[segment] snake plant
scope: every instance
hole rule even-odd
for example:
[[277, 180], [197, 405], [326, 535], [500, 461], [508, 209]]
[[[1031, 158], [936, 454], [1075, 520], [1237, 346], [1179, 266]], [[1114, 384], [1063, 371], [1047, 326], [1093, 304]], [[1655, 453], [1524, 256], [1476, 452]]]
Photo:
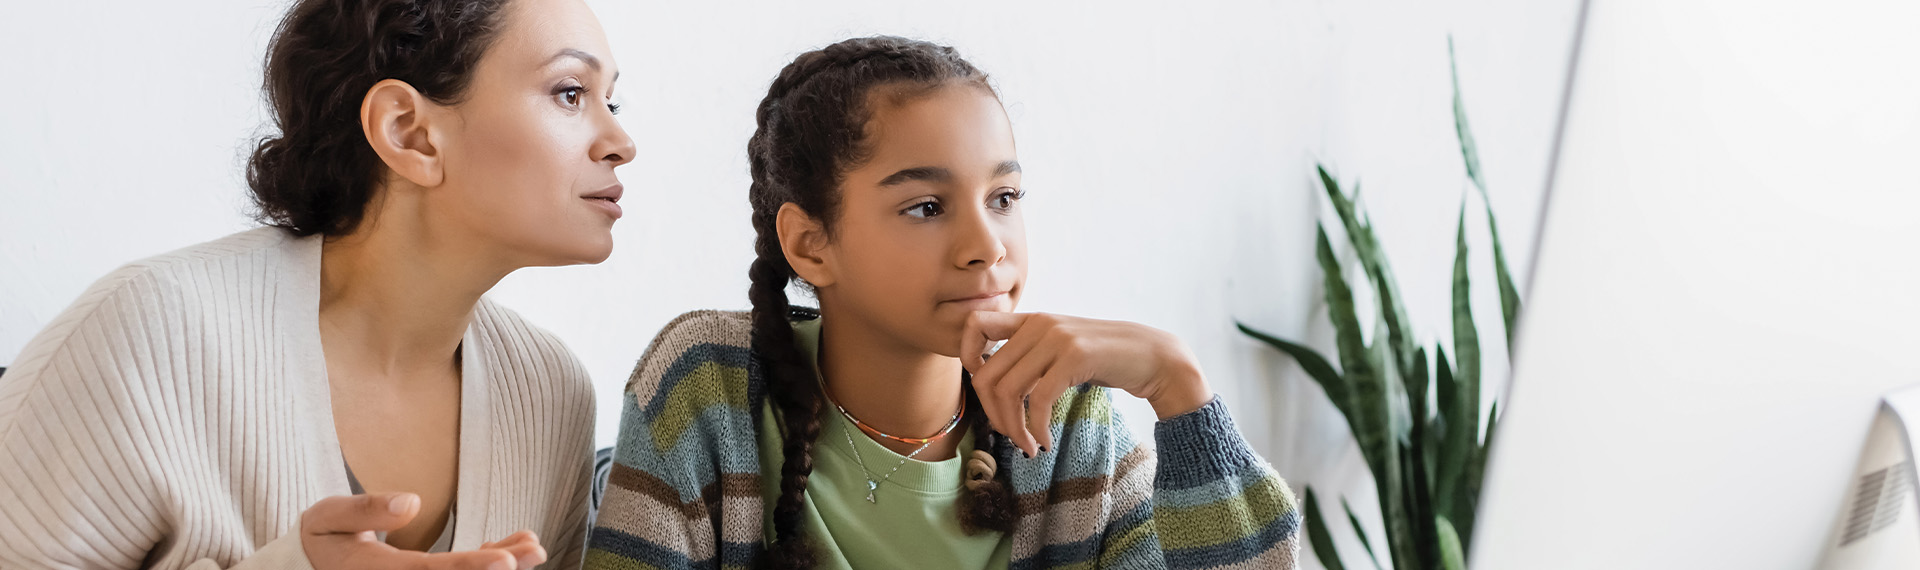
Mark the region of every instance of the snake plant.
[[[1461, 570], [1471, 538], [1490, 437], [1500, 414], [1495, 403], [1482, 438], [1480, 340], [1470, 306], [1466, 209], [1469, 196], [1462, 195], [1452, 275], [1452, 348], [1417, 341], [1387, 256], [1358, 200], [1358, 187], [1350, 197], [1322, 164], [1318, 175], [1365, 281], [1351, 284], [1322, 222], [1317, 230], [1316, 257], [1323, 273], [1326, 302], [1335, 332], [1338, 366], [1313, 348], [1238, 324], [1240, 331], [1291, 356], [1321, 387], [1343, 415], [1374, 478], [1386, 534], [1384, 543], [1371, 540], [1344, 498], [1338, 502], [1375, 569], [1384, 568], [1375, 547], [1385, 547], [1393, 567], [1405, 570]], [[1304, 494], [1306, 531], [1318, 559], [1328, 570], [1346, 570], [1331, 542], [1329, 530], [1338, 524], [1309, 486]], [[1491, 206], [1487, 204], [1486, 213], [1508, 347], [1520, 302], [1502, 250]], [[1453, 69], [1453, 107], [1457, 136], [1469, 180], [1486, 204], [1486, 189], [1462, 99], [1456, 64]], [[1371, 288], [1372, 323], [1361, 323], [1354, 287]]]

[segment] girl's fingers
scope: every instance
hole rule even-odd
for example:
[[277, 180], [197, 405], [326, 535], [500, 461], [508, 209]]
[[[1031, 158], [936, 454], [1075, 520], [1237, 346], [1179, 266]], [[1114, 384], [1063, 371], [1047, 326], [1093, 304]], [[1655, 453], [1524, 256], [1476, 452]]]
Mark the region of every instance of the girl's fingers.
[[[1007, 366], [1007, 372], [997, 376], [990, 376], [991, 386], [983, 396], [983, 404], [989, 397], [997, 402], [996, 408], [987, 408], [991, 420], [998, 426], [1004, 424], [1006, 428], [999, 431], [1012, 439], [1014, 444], [1030, 456], [1037, 454], [1040, 443], [1027, 429], [1030, 411], [1026, 409], [1029, 395], [1035, 391], [1035, 386], [1054, 363], [1053, 352], [1043, 349], [1025, 351], [1021, 354], [996, 353], [989, 366]], [[1007, 415], [996, 417], [996, 410]], [[976, 392], [980, 392], [980, 386], [976, 384]]]
[[1027, 430], [1039, 438], [1042, 450], [1055, 449], [1051, 434], [1052, 411], [1056, 403], [1068, 389], [1077, 384], [1077, 370], [1073, 363], [1062, 360], [1057, 360], [1035, 385], [1034, 389], [1028, 397]]
[[[1025, 320], [1021, 327], [1010, 334], [1003, 344], [972, 373], [976, 379], [982, 378], [995, 383], [1021, 362], [1038, 346], [1052, 336], [1046, 319], [1030, 318]], [[1043, 370], [1034, 372], [1033, 376], [1037, 377]]]
[[977, 311], [970, 314], [963, 327], [959, 356], [964, 368], [970, 372], [978, 374], [986, 360], [984, 356], [989, 345], [996, 341], [1009, 339], [1018, 331], [1030, 315], [1025, 313], [1006, 313], [987, 311]]

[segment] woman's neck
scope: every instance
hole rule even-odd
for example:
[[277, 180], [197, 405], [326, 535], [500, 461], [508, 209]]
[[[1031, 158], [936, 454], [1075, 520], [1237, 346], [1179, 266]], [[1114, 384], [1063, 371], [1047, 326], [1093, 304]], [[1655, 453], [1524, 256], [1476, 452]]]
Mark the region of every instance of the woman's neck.
[[[872, 327], [844, 318], [837, 320], [822, 318], [819, 361], [829, 396], [865, 425], [891, 435], [912, 438], [926, 438], [947, 427], [962, 402], [960, 360], [911, 347]], [[928, 462], [954, 456], [964, 425], [929, 446], [914, 458]], [[903, 455], [921, 447], [884, 438], [874, 440]]]
[[[323, 242], [321, 268], [320, 328], [332, 375], [345, 371], [357, 377], [408, 377], [445, 369], [452, 362], [479, 298], [510, 271], [497, 268], [457, 240], [435, 235], [419, 216], [409, 215], [410, 205], [389, 200], [379, 208], [372, 208], [355, 232]], [[331, 370], [339, 362], [355, 370]]]

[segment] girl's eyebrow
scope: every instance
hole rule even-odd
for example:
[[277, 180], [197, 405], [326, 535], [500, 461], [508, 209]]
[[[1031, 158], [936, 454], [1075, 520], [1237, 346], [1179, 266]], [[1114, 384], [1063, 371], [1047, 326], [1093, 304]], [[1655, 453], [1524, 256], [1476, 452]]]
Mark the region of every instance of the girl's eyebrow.
[[991, 177], [996, 178], [1023, 171], [1020, 165], [1017, 161], [1011, 160], [1000, 162], [993, 173]]
[[[898, 171], [882, 179], [877, 185], [884, 187], [894, 186], [912, 181], [924, 181], [936, 183], [950, 182], [953, 178], [952, 172], [945, 167], [929, 166], [908, 168]], [[990, 177], [997, 178], [1022, 171], [1021, 165], [1017, 161], [1009, 160], [997, 164]]]
[[923, 166], [904, 169], [896, 172], [882, 179], [877, 185], [884, 187], [893, 186], [912, 181], [925, 181], [937, 183], [949, 182], [953, 177], [951, 171], [943, 167], [931, 166]]

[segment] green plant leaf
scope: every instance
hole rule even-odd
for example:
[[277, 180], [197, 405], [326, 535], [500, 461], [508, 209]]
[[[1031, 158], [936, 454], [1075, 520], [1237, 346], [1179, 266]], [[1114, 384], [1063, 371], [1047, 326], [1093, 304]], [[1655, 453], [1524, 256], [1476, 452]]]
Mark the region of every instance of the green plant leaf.
[[1345, 279], [1343, 270], [1333, 252], [1325, 231], [1322, 226], [1317, 233], [1316, 252], [1323, 273], [1325, 294], [1330, 316], [1335, 328], [1337, 346], [1343, 374], [1349, 387], [1349, 411], [1344, 411], [1353, 434], [1374, 473], [1384, 473], [1390, 456], [1391, 426], [1387, 413], [1383, 383], [1368, 354], [1359, 324], [1352, 292]]
[[1379, 374], [1384, 392], [1390, 439], [1396, 445], [1406, 445], [1413, 424], [1411, 411], [1404, 377], [1396, 373], [1395, 357], [1392, 353], [1387, 342], [1382, 340], [1387, 334], [1385, 323], [1376, 311], [1375, 326], [1373, 336], [1374, 342], [1368, 345], [1368, 355], [1373, 365], [1374, 370], [1384, 372]]
[[1442, 513], [1451, 512], [1454, 497], [1450, 490], [1464, 470], [1464, 465], [1452, 460], [1455, 452], [1447, 445], [1454, 440], [1450, 437], [1455, 428], [1452, 408], [1459, 395], [1459, 387], [1453, 376], [1449, 357], [1444, 347], [1436, 347], [1437, 355], [1435, 364], [1436, 378], [1435, 418], [1432, 425], [1438, 428], [1427, 438], [1436, 454], [1428, 459], [1436, 465], [1435, 494], [1436, 511]]
[[1366, 417], [1354, 409], [1349, 381], [1334, 369], [1333, 365], [1317, 351], [1307, 346], [1273, 336], [1236, 322], [1236, 327], [1242, 332], [1292, 357], [1312, 379], [1316, 381], [1349, 424], [1350, 431], [1358, 433], [1360, 428], [1353, 424], [1354, 418]]
[[1380, 563], [1377, 555], [1374, 551], [1367, 533], [1363, 529], [1359, 520], [1343, 496], [1340, 501], [1355, 532], [1367, 553], [1376, 570], [1384, 570]]
[[1348, 423], [1374, 477], [1388, 532], [1388, 549], [1395, 560], [1416, 560], [1412, 531], [1405, 516], [1400, 459], [1396, 444], [1397, 436], [1388, 396], [1387, 372], [1378, 365], [1363, 338], [1351, 289], [1345, 279], [1343, 270], [1332, 250], [1325, 228], [1321, 226], [1317, 231], [1316, 254], [1323, 273], [1325, 293], [1330, 317], [1334, 325], [1343, 375], [1349, 382], [1353, 414], [1348, 416]]
[[1316, 557], [1327, 570], [1345, 570], [1334, 547], [1328, 527], [1319, 508], [1313, 489], [1309, 485], [1305, 491], [1305, 516], [1307, 524], [1307, 535]]
[[1408, 531], [1412, 537], [1411, 546], [1416, 555], [1411, 561], [1413, 567], [1425, 570], [1437, 570], [1433, 564], [1439, 557], [1438, 533], [1434, 523], [1436, 513], [1433, 509], [1428, 477], [1424, 468], [1423, 450], [1420, 446], [1404, 445], [1400, 447], [1402, 469], [1404, 470], [1402, 490], [1405, 516], [1408, 522]]
[[1448, 51], [1453, 90], [1453, 107], [1456, 124], [1456, 131], [1469, 179], [1484, 191], [1485, 187], [1475, 142], [1468, 125], [1465, 106], [1461, 94], [1457, 62], [1455, 58], [1453, 41], [1450, 34], [1448, 40]]
[[1356, 183], [1354, 198], [1348, 198], [1324, 165], [1316, 165], [1318, 175], [1369, 280], [1372, 284], [1388, 326], [1390, 346], [1395, 357], [1396, 372], [1404, 376], [1411, 364], [1413, 344], [1410, 331], [1411, 325], [1388, 260], [1369, 223], [1361, 218], [1362, 214], [1358, 200], [1360, 189]]
[[1469, 179], [1479, 191], [1485, 205], [1495, 264], [1497, 284], [1501, 295], [1505, 340], [1510, 352], [1514, 342], [1514, 327], [1520, 307], [1520, 299], [1517, 288], [1514, 284], [1503, 249], [1495, 217], [1477, 153], [1477, 146], [1470, 129], [1458, 74], [1458, 68], [1451, 35], [1448, 39], [1448, 50], [1453, 92], [1453, 108], [1457, 135]]
[[1448, 515], [1461, 523], [1456, 527], [1462, 547], [1470, 547], [1477, 517], [1477, 503], [1484, 479], [1485, 468], [1489, 455], [1491, 443], [1498, 425], [1500, 409], [1499, 402], [1494, 402], [1491, 408], [1484, 440], [1476, 449], [1475, 453], [1463, 476], [1461, 498], [1462, 504]]
[[1491, 204], [1483, 188], [1482, 195], [1486, 212], [1494, 257], [1497, 283], [1501, 299], [1503, 319], [1503, 331], [1509, 355], [1512, 351], [1515, 337], [1515, 325], [1521, 304], [1519, 293], [1512, 278], [1504, 252]]
[[1337, 392], [1341, 396], [1332, 398], [1337, 401], [1345, 399], [1346, 389], [1345, 381], [1326, 358], [1315, 349], [1268, 334], [1236, 321], [1236, 328], [1245, 334], [1277, 349], [1295, 359], [1305, 372], [1318, 383], [1332, 396]]
[[1477, 493], [1471, 480], [1471, 472], [1478, 462], [1479, 442], [1480, 376], [1478, 334], [1471, 312], [1464, 195], [1459, 218], [1453, 286], [1453, 322], [1457, 367], [1454, 371], [1456, 386], [1454, 400], [1448, 407], [1449, 427], [1444, 447], [1442, 493], [1452, 495], [1445, 513], [1451, 520], [1466, 523], [1471, 521]]
[[1447, 570], [1465, 570], [1465, 549], [1456, 532], [1454, 526], [1443, 516], [1437, 518], [1437, 524], [1440, 541], [1440, 568]]

